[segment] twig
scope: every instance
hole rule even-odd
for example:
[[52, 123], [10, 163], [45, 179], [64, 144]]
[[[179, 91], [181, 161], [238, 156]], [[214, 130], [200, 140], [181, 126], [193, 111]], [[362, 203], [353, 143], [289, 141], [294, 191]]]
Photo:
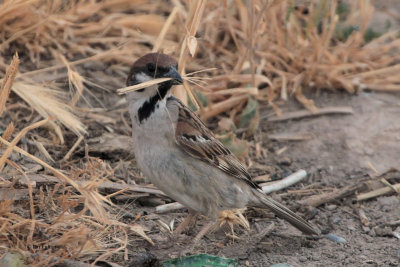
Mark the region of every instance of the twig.
[[13, 82], [18, 71], [19, 59], [17, 54], [15, 55], [14, 55], [13, 59], [10, 65], [7, 69], [5, 76], [2, 81], [0, 95], [0, 115], [1, 117], [3, 111], [4, 111], [5, 104], [7, 100], [10, 93]]
[[240, 95], [238, 96], [233, 96], [226, 100], [225, 100], [206, 108], [204, 108], [204, 112], [201, 116], [203, 120], [206, 120], [230, 109], [235, 106], [236, 106], [242, 102], [243, 100], [248, 99], [248, 95]]
[[165, 194], [161, 191], [157, 189], [147, 187], [138, 185], [133, 185], [123, 184], [111, 182], [103, 182], [98, 186], [99, 190], [107, 190], [111, 189], [116, 190], [122, 190], [126, 188], [128, 188], [128, 190], [127, 192], [131, 191], [135, 192], [144, 193], [156, 194], [158, 195], [165, 196]]
[[309, 140], [313, 138], [313, 135], [310, 133], [280, 133], [278, 134], [272, 134], [268, 135], [268, 138], [273, 140], [282, 141], [298, 141]]
[[69, 159], [69, 158], [79, 145], [83, 140], [84, 138], [81, 134], [78, 139], [68, 152], [66, 154], [63, 158], [62, 161], [65, 161]]
[[[184, 73], [189, 52], [191, 52], [193, 57], [197, 47], [197, 42], [195, 36], [196, 33], [200, 24], [200, 22], [207, 0], [198, 0], [196, 1], [191, 1], [189, 7], [190, 9], [187, 22], [186, 24], [186, 28], [188, 31], [181, 45], [180, 55], [178, 62], [179, 70], [178, 68], [179, 73]], [[192, 101], [197, 105], [197, 101], [194, 95], [188, 86], [178, 86], [173, 89], [173, 94], [184, 103], [187, 104], [187, 96], [184, 91], [190, 96]], [[189, 42], [192, 41], [192, 43]]]
[[365, 210], [359, 209], [358, 213], [359, 213], [360, 220], [363, 226], [369, 227], [371, 223], [370, 222], [370, 221], [366, 215], [364, 211]]
[[[164, 196], [166, 195], [163, 192], [157, 189], [149, 187], [137, 185], [133, 185], [123, 184], [111, 182], [104, 182], [98, 185], [98, 190], [103, 191], [115, 191], [126, 190], [126, 192], [132, 192], [145, 193], [154, 194]], [[32, 183], [39, 184], [48, 184], [59, 183], [60, 179], [52, 176], [40, 174], [32, 174], [27, 176]], [[25, 176], [20, 175], [15, 178], [19, 178], [19, 184], [23, 185], [27, 185], [27, 181]], [[81, 186], [85, 185], [87, 181], [74, 181], [77, 186]]]
[[138, 84], [131, 86], [126, 87], [118, 89], [117, 90], [118, 95], [125, 94], [145, 88], [160, 83], [170, 80], [172, 79], [170, 78], [157, 78], [159, 79], [155, 79], [151, 80]]
[[160, 32], [154, 44], [154, 46], [152, 50], [152, 52], [158, 52], [167, 32], [170, 27], [172, 23], [175, 19], [177, 13], [179, 9], [179, 7], [177, 6], [175, 6], [168, 17], [167, 21], [165, 22], [163, 27]]
[[[88, 62], [92, 61], [99, 60], [105, 57], [110, 56], [112, 50], [116, 50], [120, 47], [118, 47], [111, 50], [107, 50], [91, 56], [74, 61], [70, 62], [69, 62], [71, 66], [78, 65]], [[55, 71], [61, 69], [66, 68], [65, 64], [61, 64], [53, 66], [52, 66], [40, 69], [19, 74], [16, 79], [28, 76], [39, 76], [38, 74], [45, 72]]]
[[400, 89], [400, 85], [396, 84], [365, 84], [365, 87], [370, 90], [376, 91], [387, 92], [398, 92]]
[[358, 183], [357, 185], [353, 185], [344, 187], [345, 188], [338, 189], [332, 192], [324, 193], [319, 195], [315, 195], [303, 200], [302, 200], [298, 202], [304, 205], [308, 205], [313, 207], [317, 207], [321, 205], [332, 201], [341, 199], [354, 193], [364, 187], [365, 183]]
[[256, 244], [260, 242], [264, 237], [270, 233], [275, 229], [275, 225], [273, 221], [269, 226], [265, 228], [255, 236], [255, 241], [254, 243]]
[[393, 192], [393, 189], [394, 187], [398, 192], [400, 189], [400, 184], [391, 185], [393, 186], [393, 188], [390, 187], [386, 187], [375, 190], [365, 193], [357, 195], [356, 199], [359, 201], [365, 200], [383, 195], [387, 194], [388, 193]]
[[385, 178], [381, 178], [381, 179], [380, 181], [385, 185], [389, 187], [394, 191], [399, 194], [400, 194], [400, 190], [398, 189], [387, 181]]
[[58, 170], [52, 167], [48, 164], [40, 159], [20, 148], [16, 146], [11, 146], [11, 143], [5, 140], [1, 137], [0, 138], [0, 142], [1, 142], [9, 147], [12, 147], [12, 150], [14, 150], [19, 153], [27, 157], [48, 169], [53, 172], [56, 177], [69, 183], [70, 184], [79, 191], [80, 191], [80, 189], [77, 183], [63, 174]]
[[350, 107], [326, 107], [324, 108], [318, 108], [318, 111], [314, 112], [314, 113], [308, 110], [303, 110], [292, 112], [287, 112], [281, 117], [279, 117], [275, 116], [268, 119], [268, 121], [273, 122], [283, 121], [293, 119], [297, 119], [315, 116], [325, 115], [332, 114], [352, 114], [354, 113], [352, 108]]
[[266, 194], [280, 190], [290, 186], [301, 181], [307, 177], [307, 172], [304, 170], [300, 170], [286, 177], [281, 180], [275, 182], [271, 182], [266, 184], [262, 184], [262, 189], [265, 194]]
[[156, 209], [156, 213], [163, 213], [168, 212], [170, 211], [184, 208], [185, 207], [181, 204], [177, 202], [173, 202], [175, 203], [170, 203], [162, 205], [157, 206]]
[[99, 200], [106, 203], [113, 204], [109, 200], [102, 196], [96, 191], [92, 191], [87, 189], [86, 184], [82, 187], [77, 182], [72, 179], [68, 177], [58, 170], [54, 168], [42, 160], [38, 158], [24, 150], [16, 146], [12, 146], [9, 142], [0, 137], [0, 142], [6, 145], [13, 150], [33, 160], [44, 167], [49, 170], [58, 178], [70, 184], [85, 197], [85, 203], [96, 203], [93, 205], [88, 205], [89, 209], [96, 215], [97, 219], [102, 220], [107, 223], [108, 221], [105, 211], [102, 205], [99, 205]]
[[42, 120], [31, 125], [26, 127], [18, 133], [18, 134], [8, 146], [6, 150], [0, 159], [0, 172], [1, 172], [4, 166], [4, 164], [6, 160], [16, 145], [19, 141], [27, 132], [31, 130], [39, 127], [47, 123], [50, 119], [51, 118], [47, 118], [43, 120]]

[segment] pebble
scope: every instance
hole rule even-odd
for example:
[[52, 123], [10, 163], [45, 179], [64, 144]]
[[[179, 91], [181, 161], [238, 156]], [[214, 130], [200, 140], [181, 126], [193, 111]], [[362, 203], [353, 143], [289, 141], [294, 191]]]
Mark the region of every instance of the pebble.
[[347, 242], [346, 239], [343, 238], [334, 234], [330, 234], [326, 235], [326, 237], [327, 239], [336, 243], [342, 244], [340, 243], [345, 243]]
[[375, 237], [376, 235], [375, 229], [370, 229], [372, 230], [368, 232], [368, 235], [371, 237]]
[[400, 226], [396, 228], [393, 232], [393, 236], [397, 238], [398, 239], [400, 239]]
[[348, 225], [347, 228], [352, 231], [355, 231], [356, 230], [354, 226], [355, 225]]
[[331, 211], [336, 209], [337, 207], [337, 206], [333, 204], [331, 205], [327, 205], [326, 208], [327, 210]]
[[336, 224], [340, 222], [341, 220], [341, 218], [337, 216], [335, 216], [331, 218], [331, 220], [332, 224]]
[[300, 262], [306, 262], [307, 261], [307, 257], [303, 256], [300, 256], [299, 259]]
[[290, 166], [292, 162], [292, 160], [288, 157], [284, 157], [280, 159], [279, 158], [278, 163], [279, 165]]
[[393, 232], [393, 236], [397, 238], [398, 239], [400, 239], [400, 233], [398, 232]]
[[376, 227], [374, 227], [375, 232], [377, 236], [392, 236], [393, 234], [393, 233], [390, 227], [386, 227], [388, 226], [382, 228], [378, 226]]

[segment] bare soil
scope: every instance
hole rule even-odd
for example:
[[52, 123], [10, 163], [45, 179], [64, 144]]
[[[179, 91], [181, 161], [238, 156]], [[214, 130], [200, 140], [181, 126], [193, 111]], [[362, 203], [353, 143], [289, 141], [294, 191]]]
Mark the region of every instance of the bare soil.
[[[161, 220], [168, 224], [175, 218], [175, 224], [184, 219], [187, 214], [182, 210], [165, 214], [154, 214], [154, 208], [146, 206], [135, 206], [145, 214], [150, 214], [141, 218], [140, 224], [145, 225], [151, 229], [149, 236], [156, 242], [155, 247], [141, 240], [132, 240], [130, 249], [135, 253], [140, 253], [131, 264], [138, 264], [151, 253], [160, 261], [186, 254], [206, 253], [238, 259], [241, 266], [267, 266], [278, 263], [288, 263], [295, 266], [400, 266], [400, 240], [392, 235], [390, 231], [399, 231], [399, 224], [384, 228], [387, 223], [400, 220], [400, 198], [392, 194], [360, 203], [354, 200], [354, 196], [323, 205], [304, 214], [325, 233], [332, 233], [346, 239], [347, 243], [339, 244], [324, 238], [316, 240], [305, 236], [279, 218], [273, 218], [267, 211], [248, 209], [245, 214], [250, 223], [250, 231], [246, 231], [235, 225], [234, 233], [237, 238], [233, 238], [231, 229], [226, 226], [206, 235], [194, 248], [188, 249], [190, 242], [202, 226], [208, 221], [202, 217], [184, 234], [177, 237], [162, 231], [157, 221]], [[252, 159], [255, 164], [249, 169], [253, 173], [270, 173], [272, 178], [278, 179], [300, 169], [305, 169], [308, 173], [308, 177], [303, 183], [271, 195], [293, 209], [299, 209], [298, 200], [308, 197], [306, 193], [297, 190], [307, 186], [320, 189], [339, 188], [348, 185], [356, 184], [377, 172], [383, 172], [393, 167], [399, 167], [400, 137], [400, 96], [395, 94], [373, 93], [364, 92], [356, 96], [344, 94], [322, 92], [311, 96], [319, 107], [334, 106], [352, 106], [354, 115], [337, 115], [323, 116], [271, 123], [264, 118], [261, 122], [260, 133], [256, 139], [262, 140], [262, 145], [268, 152], [265, 158]], [[271, 141], [267, 135], [276, 133], [295, 134], [304, 133], [311, 134], [312, 139], [300, 141]], [[367, 228], [360, 223], [359, 209], [364, 210], [370, 224]], [[259, 240], [257, 234], [274, 222], [273, 231]], [[262, 106], [261, 117], [268, 117], [272, 110]], [[286, 146], [287, 150], [277, 156], [275, 152]], [[288, 103], [292, 112], [297, 107], [294, 103]]]

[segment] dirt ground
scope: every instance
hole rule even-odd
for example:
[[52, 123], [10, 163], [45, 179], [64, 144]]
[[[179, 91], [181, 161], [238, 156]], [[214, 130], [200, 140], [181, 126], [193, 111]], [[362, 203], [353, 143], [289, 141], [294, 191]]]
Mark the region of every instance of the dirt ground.
[[[272, 123], [263, 118], [261, 129], [262, 146], [269, 151], [266, 158], [256, 160], [249, 172], [256, 173], [269, 171], [272, 178], [281, 178], [294, 171], [304, 168], [308, 173], [308, 178], [301, 184], [272, 195], [293, 209], [300, 207], [295, 202], [306, 196], [289, 191], [311, 185], [315, 188], [340, 188], [347, 185], [356, 184], [370, 175], [374, 175], [373, 167], [380, 173], [399, 165], [400, 137], [400, 96], [395, 94], [371, 93], [364, 92], [356, 96], [323, 92], [312, 96], [318, 106], [352, 106], [354, 115], [331, 115]], [[313, 216], [310, 221], [317, 225], [326, 233], [333, 233], [347, 240], [345, 244], [339, 244], [324, 238], [316, 240], [303, 236], [293, 227], [261, 210], [247, 210], [245, 214], [250, 223], [250, 231], [245, 231], [236, 226], [234, 230], [238, 238], [232, 239], [230, 228], [224, 227], [207, 235], [189, 254], [205, 253], [238, 259], [241, 266], [267, 266], [278, 263], [286, 263], [297, 266], [400, 266], [400, 240], [392, 236], [386, 231], [378, 231], [376, 226], [400, 220], [400, 199], [392, 195], [358, 203], [352, 197], [323, 205], [312, 211]], [[152, 208], [144, 207], [142, 211], [152, 215], [142, 217], [141, 224], [146, 225], [152, 230], [150, 236], [156, 243], [155, 247], [141, 240], [132, 241], [132, 250], [141, 253], [139, 258], [151, 253], [161, 261], [178, 256], [187, 249], [192, 238], [206, 221], [203, 217], [184, 234], [178, 237], [161, 232], [157, 220], [169, 223], [174, 217], [179, 222], [187, 215], [181, 211], [156, 216]], [[300, 141], [271, 141], [267, 135], [276, 133], [295, 134], [303, 133], [311, 135], [312, 139]], [[371, 223], [370, 227], [362, 227], [358, 213], [358, 209], [363, 209]], [[260, 240], [256, 237], [261, 230], [271, 226], [274, 222], [273, 231]], [[267, 117], [271, 110], [263, 109], [260, 117]], [[286, 146], [287, 150], [278, 156], [275, 152]], [[297, 105], [290, 105], [292, 110]]]

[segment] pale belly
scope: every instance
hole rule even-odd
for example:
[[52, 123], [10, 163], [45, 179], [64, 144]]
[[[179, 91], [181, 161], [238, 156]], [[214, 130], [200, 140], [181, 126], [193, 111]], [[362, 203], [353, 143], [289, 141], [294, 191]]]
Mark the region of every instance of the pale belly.
[[[168, 145], [155, 144], [145, 145], [149, 143], [142, 140], [135, 143], [135, 152], [138, 165], [144, 174], [150, 181], [167, 195], [176, 201], [191, 209], [215, 219], [218, 215], [218, 212], [222, 210], [245, 207], [248, 202], [249, 190], [248, 185], [238, 179], [228, 176], [222, 171], [206, 163], [192, 157], [177, 147], [171, 146], [167, 149], [160, 149], [160, 147], [165, 147]], [[139, 149], [141, 153], [136, 153]]]

